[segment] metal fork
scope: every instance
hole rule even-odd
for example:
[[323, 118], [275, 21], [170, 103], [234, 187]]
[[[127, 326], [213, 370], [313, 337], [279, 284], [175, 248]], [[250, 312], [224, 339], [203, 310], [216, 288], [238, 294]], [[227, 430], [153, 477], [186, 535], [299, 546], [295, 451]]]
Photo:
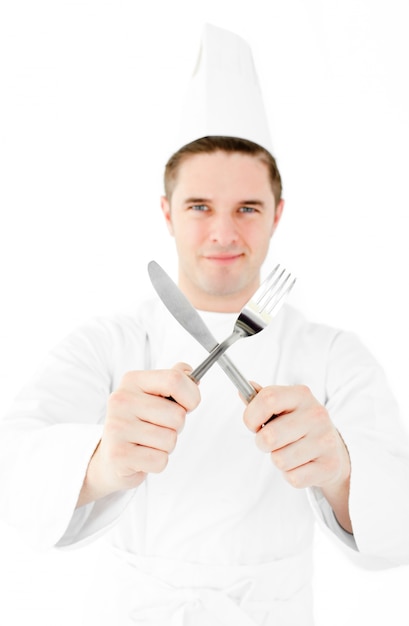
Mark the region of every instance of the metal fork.
[[190, 377], [197, 383], [211, 367], [229, 347], [239, 339], [254, 335], [265, 328], [276, 314], [297, 280], [284, 268], [282, 268], [279, 263], [263, 282], [253, 296], [243, 307], [235, 322], [233, 331], [229, 337], [215, 347], [206, 359], [197, 367], [191, 372]]

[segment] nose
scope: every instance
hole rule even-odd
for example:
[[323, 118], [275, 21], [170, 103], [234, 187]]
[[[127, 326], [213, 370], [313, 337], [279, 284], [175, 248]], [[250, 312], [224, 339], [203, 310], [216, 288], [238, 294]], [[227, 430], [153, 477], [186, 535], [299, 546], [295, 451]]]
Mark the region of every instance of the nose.
[[217, 243], [221, 246], [225, 247], [237, 243], [239, 237], [239, 233], [234, 218], [229, 214], [219, 214], [213, 216], [210, 233], [210, 238], [213, 243]]

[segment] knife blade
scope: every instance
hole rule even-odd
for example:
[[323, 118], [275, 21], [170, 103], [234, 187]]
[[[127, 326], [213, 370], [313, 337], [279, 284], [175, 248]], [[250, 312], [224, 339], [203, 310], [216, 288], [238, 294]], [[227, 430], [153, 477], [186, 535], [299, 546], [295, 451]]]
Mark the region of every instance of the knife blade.
[[[214, 337], [195, 308], [190, 303], [174, 282], [156, 261], [151, 261], [148, 265], [148, 273], [153, 286], [163, 303], [176, 320], [210, 353], [218, 344], [217, 340]], [[240, 372], [227, 355], [223, 355], [218, 361], [219, 365], [244, 397], [247, 403], [257, 394], [255, 389]]]

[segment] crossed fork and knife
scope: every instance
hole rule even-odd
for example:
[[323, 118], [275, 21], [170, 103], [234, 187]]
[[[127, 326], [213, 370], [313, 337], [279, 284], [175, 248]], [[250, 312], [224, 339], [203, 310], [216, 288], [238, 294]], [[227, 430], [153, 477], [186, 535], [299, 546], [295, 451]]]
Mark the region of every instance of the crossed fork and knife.
[[217, 361], [248, 403], [254, 398], [257, 393], [256, 389], [250, 384], [224, 352], [238, 339], [254, 335], [261, 331], [268, 325], [279, 310], [297, 280], [285, 269], [278, 264], [262, 283], [258, 289], [241, 310], [235, 322], [232, 334], [219, 344], [214, 337], [197, 311], [190, 303], [174, 282], [157, 262], [151, 261], [148, 265], [148, 273], [153, 286], [165, 306], [180, 324], [209, 352], [209, 356], [197, 367], [191, 372], [190, 377], [197, 383], [213, 364]]

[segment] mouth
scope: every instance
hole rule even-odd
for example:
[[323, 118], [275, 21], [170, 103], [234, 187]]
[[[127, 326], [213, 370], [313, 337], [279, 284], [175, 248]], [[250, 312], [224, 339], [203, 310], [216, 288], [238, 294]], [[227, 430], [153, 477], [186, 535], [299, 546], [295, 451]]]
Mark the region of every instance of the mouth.
[[215, 263], [222, 264], [231, 264], [235, 262], [243, 257], [243, 253], [214, 253], [212, 254], [204, 255], [205, 260]]

